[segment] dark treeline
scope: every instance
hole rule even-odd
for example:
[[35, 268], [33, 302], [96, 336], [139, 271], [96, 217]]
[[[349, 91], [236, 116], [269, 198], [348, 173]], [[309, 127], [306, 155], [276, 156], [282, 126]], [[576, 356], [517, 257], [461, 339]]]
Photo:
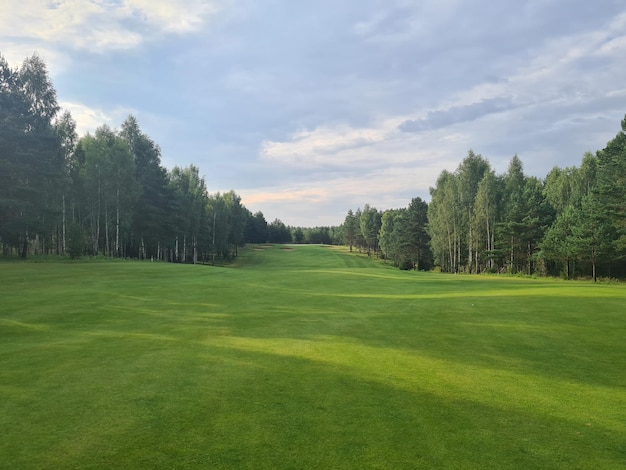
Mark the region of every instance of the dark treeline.
[[0, 54], [0, 244], [4, 255], [55, 254], [76, 257], [84, 254], [186, 262], [205, 262], [237, 256], [237, 250], [245, 241], [262, 243], [279, 239], [282, 222], [267, 223], [262, 213], [251, 214], [241, 203], [241, 198], [233, 191], [222, 194], [209, 194], [197, 167], [175, 168], [169, 171], [162, 167], [160, 147], [141, 130], [136, 119], [130, 115], [118, 131], [103, 125], [93, 133], [78, 137], [74, 120], [68, 112], [60, 114], [55, 90], [48, 76], [45, 63], [36, 55], [26, 59], [20, 69], [12, 69]]
[[482, 273], [486, 272], [537, 275], [550, 275], [568, 278], [587, 275], [595, 280], [597, 276], [622, 277], [626, 276], [626, 117], [622, 122], [622, 130], [600, 152], [585, 154], [579, 167], [553, 168], [544, 180], [524, 174], [522, 162], [517, 156], [513, 157], [505, 174], [496, 175], [487, 159], [471, 151], [454, 172], [443, 171], [430, 191], [431, 201], [429, 205], [416, 198], [407, 209], [379, 212], [366, 205], [363, 211], [349, 212], [342, 228], [346, 244], [377, 253], [402, 268], [427, 269], [434, 265], [447, 272]]

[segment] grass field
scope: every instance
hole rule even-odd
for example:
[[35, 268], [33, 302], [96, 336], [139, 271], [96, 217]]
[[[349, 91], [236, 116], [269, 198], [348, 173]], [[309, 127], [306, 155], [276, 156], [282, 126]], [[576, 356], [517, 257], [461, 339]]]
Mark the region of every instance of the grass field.
[[60, 263], [0, 263], [0, 469], [64, 469], [295, 468], [606, 469], [626, 467], [626, 285], [401, 272], [338, 248], [314, 246], [281, 247], [262, 246], [243, 250], [237, 266], [224, 268], [144, 262]]

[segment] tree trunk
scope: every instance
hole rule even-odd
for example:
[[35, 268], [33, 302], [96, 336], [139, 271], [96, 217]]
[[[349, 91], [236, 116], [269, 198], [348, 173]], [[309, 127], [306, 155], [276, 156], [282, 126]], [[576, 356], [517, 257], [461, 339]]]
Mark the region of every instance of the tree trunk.
[[494, 231], [493, 229], [491, 232], [491, 244], [489, 250], [490, 250], [489, 265], [492, 269], [494, 266], [495, 262], [493, 258], [494, 253], [493, 252], [494, 249], [496, 245], [496, 241]]
[[490, 269], [492, 268], [493, 256], [491, 244], [490, 227], [489, 223], [489, 219], [487, 216], [486, 221], [486, 227], [487, 243], [487, 247], [488, 257], [489, 259], [487, 264]]
[[597, 280], [596, 267], [596, 253], [595, 249], [592, 248], [592, 254], [591, 258], [592, 264], [592, 273], [594, 284]]
[[511, 236], [511, 243], [510, 262], [510, 273], [513, 274], [514, 272], [514, 236]]
[[476, 274], [479, 274], [480, 272], [479, 259], [479, 255], [478, 246], [476, 247], [475, 256], [475, 270]]
[[108, 220], [108, 206], [105, 202], [105, 256], [111, 255], [110, 254], [109, 233]]
[[25, 234], [21, 256], [24, 260], [25, 259], [27, 258], [28, 246], [28, 232], [25, 233]]
[[92, 239], [93, 247], [93, 252], [94, 256], [97, 256], [99, 251], [99, 246], [100, 224], [100, 208], [99, 204], [98, 204], [95, 223], [93, 231], [93, 241]]
[[449, 262], [448, 271], [450, 271], [452, 267], [453, 257], [453, 249], [452, 240], [449, 228], [446, 223], [447, 236], [448, 240], [448, 250]]
[[65, 195], [63, 195], [62, 200], [62, 253], [65, 254], [66, 252], [66, 212]]
[[119, 233], [120, 231], [120, 217], [119, 194], [119, 188], [118, 186], [116, 193], [116, 228], [115, 251], [115, 256], [120, 257]]
[[212, 265], [215, 265], [215, 241], [216, 221], [216, 211], [214, 210], [213, 224], [212, 237]]
[[472, 272], [473, 257], [472, 259], [473, 252], [472, 249], [473, 249], [472, 236], [472, 229], [471, 224], [470, 224], [468, 232], [468, 270], [471, 275]]

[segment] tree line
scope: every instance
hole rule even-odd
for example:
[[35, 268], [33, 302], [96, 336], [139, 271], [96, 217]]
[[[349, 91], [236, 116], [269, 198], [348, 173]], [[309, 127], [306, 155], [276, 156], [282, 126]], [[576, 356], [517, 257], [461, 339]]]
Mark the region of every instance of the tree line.
[[626, 117], [622, 122], [621, 131], [600, 151], [585, 154], [579, 167], [553, 168], [544, 179], [524, 174], [522, 161], [514, 155], [505, 174], [496, 175], [488, 160], [470, 150], [455, 171], [443, 170], [430, 190], [431, 203], [415, 197], [406, 208], [381, 211], [367, 204], [355, 211], [350, 210], [339, 227], [289, 227], [278, 218], [268, 224], [262, 212], [251, 214], [234, 191], [210, 194], [196, 166], [165, 168], [161, 165], [161, 148], [141, 129], [135, 117], [129, 116], [117, 131], [103, 124], [92, 134], [79, 137], [71, 114], [61, 111], [44, 61], [35, 54], [14, 70], [0, 54], [0, 243], [4, 255], [55, 254], [76, 257], [84, 254], [197, 263], [232, 259], [244, 243], [307, 243], [342, 244], [384, 259], [403, 269], [438, 269], [447, 272], [559, 275], [568, 279], [580, 275], [625, 277], [626, 271]]
[[416, 197], [406, 209], [377, 211], [368, 205], [355, 213], [350, 209], [341, 228], [346, 244], [377, 254], [402, 268], [430, 269], [433, 265], [446, 272], [501, 273], [560, 276], [568, 279], [580, 275], [589, 276], [596, 280], [598, 276], [621, 277], [626, 276], [626, 117], [621, 124], [621, 131], [596, 154], [586, 153], [579, 167], [553, 168], [544, 179], [524, 174], [522, 162], [516, 154], [511, 160], [506, 173], [497, 176], [488, 160], [471, 150], [454, 172], [443, 170], [430, 190], [431, 200], [429, 204]]
[[185, 262], [213, 262], [217, 259], [231, 259], [246, 241], [258, 243], [286, 241], [285, 231], [291, 242], [291, 233], [279, 219], [268, 224], [261, 212], [253, 214], [241, 204], [241, 198], [234, 192], [209, 194], [204, 180], [196, 166], [174, 167], [170, 172], [161, 165], [161, 149], [140, 127], [135, 117], [129, 116], [117, 131], [103, 124], [93, 133], [78, 137], [75, 122], [69, 112], [60, 113], [56, 92], [49, 77], [45, 63], [38, 55], [26, 58], [20, 68], [12, 69], [0, 54], [0, 211], [0, 243], [4, 255], [55, 254], [77, 257], [85, 254]]

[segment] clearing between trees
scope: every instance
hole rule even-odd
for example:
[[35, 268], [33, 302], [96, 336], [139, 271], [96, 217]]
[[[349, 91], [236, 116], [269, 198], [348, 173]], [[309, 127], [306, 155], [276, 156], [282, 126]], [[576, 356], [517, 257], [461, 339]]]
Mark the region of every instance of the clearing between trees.
[[622, 468], [626, 460], [626, 342], [626, 289], [623, 285], [399, 271], [337, 246], [261, 246], [243, 249], [234, 268], [150, 262], [0, 263], [0, 460], [10, 468], [437, 468]]

